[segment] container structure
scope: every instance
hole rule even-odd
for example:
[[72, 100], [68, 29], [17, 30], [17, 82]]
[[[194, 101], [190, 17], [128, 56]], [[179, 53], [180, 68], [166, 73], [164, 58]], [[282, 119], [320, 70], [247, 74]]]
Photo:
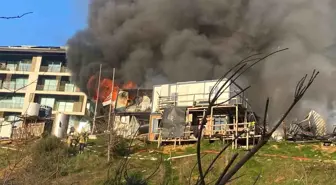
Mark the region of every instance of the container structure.
[[66, 137], [67, 132], [68, 128], [69, 120], [69, 116], [63, 113], [58, 113], [54, 121], [52, 131], [52, 135], [53, 135], [59, 138], [63, 138]]
[[[253, 112], [251, 111], [244, 93], [237, 95], [243, 89], [237, 84], [228, 82], [227, 88], [224, 87], [225, 90], [217, 100], [216, 105], [211, 108], [210, 113], [207, 117], [207, 122], [203, 130], [202, 136], [198, 136], [198, 134], [202, 119], [209, 105], [209, 99], [211, 100], [220, 89], [225, 82], [225, 78], [216, 86], [217, 80], [201, 81], [180, 82], [172, 84], [163, 84], [154, 86], [153, 91], [152, 106], [149, 130], [149, 140], [160, 143], [167, 142], [181, 142], [196, 141], [198, 137], [208, 138], [212, 140], [220, 139], [224, 142], [228, 140], [236, 140], [232, 145], [236, 148], [239, 142], [243, 140], [247, 147], [251, 141], [258, 137], [254, 123], [257, 119]], [[236, 139], [234, 137], [242, 132], [246, 132]]]
[[[157, 85], [153, 87], [152, 109], [152, 113], [159, 112], [163, 108], [172, 106], [183, 107], [190, 107], [196, 105], [207, 105], [209, 97], [211, 90], [216, 84], [217, 80], [211, 80], [207, 81], [199, 81], [179, 82], [172, 84], [167, 84]], [[226, 89], [218, 99], [217, 103], [223, 102], [227, 100], [241, 90], [236, 84], [232, 84], [228, 85]], [[215, 87], [211, 96], [212, 98], [219, 91], [219, 87], [225, 83], [224, 79], [219, 85]], [[226, 105], [233, 104], [233, 100], [238, 103], [243, 103], [240, 95], [238, 97], [229, 102], [225, 102]]]

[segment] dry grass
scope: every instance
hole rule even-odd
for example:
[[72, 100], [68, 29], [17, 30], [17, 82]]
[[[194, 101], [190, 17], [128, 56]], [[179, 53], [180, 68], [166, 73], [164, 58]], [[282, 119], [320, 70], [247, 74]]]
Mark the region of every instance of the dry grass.
[[[317, 145], [302, 145], [287, 143], [269, 143], [240, 170], [236, 176], [242, 176], [229, 184], [236, 185], [253, 184], [254, 180], [261, 170], [261, 177], [257, 185], [263, 185], [276, 184], [283, 185], [298, 184], [331, 185], [336, 184], [336, 180], [334, 176], [336, 169], [336, 164], [327, 162], [336, 159], [335, 147], [324, 147]], [[146, 177], [150, 175], [155, 171], [157, 166], [159, 166], [158, 170], [153, 177], [149, 180], [149, 184], [182, 185], [189, 184], [189, 179], [193, 185], [198, 176], [196, 167], [192, 173], [192, 170], [196, 162], [196, 156], [187, 157], [170, 161], [160, 161], [161, 154], [166, 159], [171, 156], [177, 156], [195, 153], [195, 145], [189, 145], [175, 148], [171, 146], [161, 149], [160, 152], [148, 152], [153, 150], [139, 149], [142, 153], [134, 154], [138, 158], [133, 158], [129, 161], [128, 170], [129, 173], [137, 172]], [[74, 184], [103, 184], [107, 179], [107, 173], [109, 166], [106, 161], [105, 153], [99, 153], [87, 150], [83, 155], [68, 158], [65, 166], [62, 167], [67, 173], [61, 176], [50, 178], [45, 184], [63, 184], [67, 185]], [[234, 152], [228, 149], [220, 158], [207, 177], [206, 182], [210, 184], [216, 179]], [[216, 153], [221, 147], [221, 143], [212, 143], [214, 144], [203, 143], [203, 165], [205, 169], [213, 159]], [[40, 181], [34, 183], [34, 176], [25, 177], [26, 173], [22, 170], [24, 166], [14, 172], [16, 177], [28, 178], [26, 182], [37, 184], [44, 184]], [[112, 168], [111, 174], [118, 166], [122, 158], [112, 160]], [[296, 157], [303, 157], [311, 160], [296, 160]], [[245, 153], [242, 149], [239, 153]], [[286, 158], [278, 157], [280, 156], [287, 156]], [[156, 160], [150, 160], [150, 158], [156, 158]]]

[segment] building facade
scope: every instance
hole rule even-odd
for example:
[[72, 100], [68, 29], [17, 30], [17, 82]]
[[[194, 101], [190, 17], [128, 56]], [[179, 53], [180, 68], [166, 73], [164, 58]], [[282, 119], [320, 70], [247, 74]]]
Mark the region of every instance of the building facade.
[[70, 122], [76, 120], [78, 121], [85, 115], [87, 106], [87, 96], [77, 88], [71, 80], [71, 74], [67, 67], [66, 54], [66, 47], [44, 47], [22, 46], [17, 47], [0, 47], [0, 118], [9, 119], [14, 116], [23, 115], [27, 112], [30, 102], [33, 102], [52, 107], [53, 111], [52, 113], [62, 112], [70, 116]]

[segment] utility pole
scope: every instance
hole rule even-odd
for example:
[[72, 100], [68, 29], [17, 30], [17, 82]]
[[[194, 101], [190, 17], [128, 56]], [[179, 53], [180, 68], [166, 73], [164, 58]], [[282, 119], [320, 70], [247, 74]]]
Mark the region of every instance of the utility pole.
[[[114, 131], [110, 131], [113, 130], [114, 122], [114, 108], [116, 107], [112, 107], [113, 99], [114, 86], [115, 72], [115, 68], [113, 68], [112, 84], [111, 93], [111, 101], [109, 109], [108, 126], [108, 135], [109, 133], [108, 140], [108, 154], [107, 159], [109, 163], [110, 159], [111, 145], [112, 133]], [[111, 126], [111, 124], [111, 115], [112, 113], [113, 121]], [[112, 125], [112, 130], [111, 128]]]
[[98, 80], [97, 95], [96, 94], [97, 98], [96, 100], [95, 107], [93, 121], [93, 125], [91, 130], [91, 134], [94, 134], [94, 132], [96, 125], [96, 120], [97, 108], [99, 99], [100, 89], [101, 72], [102, 68], [102, 64], [100, 64], [100, 67]]

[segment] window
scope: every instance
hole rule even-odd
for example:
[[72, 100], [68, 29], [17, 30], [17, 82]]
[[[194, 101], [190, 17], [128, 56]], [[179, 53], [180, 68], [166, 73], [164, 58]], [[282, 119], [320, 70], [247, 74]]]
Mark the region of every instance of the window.
[[65, 110], [65, 106], [66, 102], [59, 102], [58, 107], [58, 109], [56, 110], [60, 111], [64, 111]]
[[19, 116], [15, 115], [10, 115], [5, 118], [5, 120], [9, 122], [13, 122], [19, 120], [20, 120]]
[[74, 104], [73, 102], [59, 102], [58, 107], [58, 111], [67, 112], [73, 112], [73, 108]]
[[8, 97], [4, 97], [6, 98], [2, 98], [0, 101], [0, 107], [3, 108], [11, 108], [12, 102], [12, 98]]
[[24, 103], [24, 97], [20, 97], [16, 96], [18, 97], [13, 97], [12, 100], [13, 103], [12, 104], [13, 107], [11, 108], [22, 108]]
[[[226, 117], [215, 117], [214, 120], [214, 125], [217, 125], [227, 124], [227, 121]], [[221, 130], [221, 126], [214, 126], [213, 129], [214, 130]]]
[[0, 69], [2, 70], [6, 70], [6, 62], [4, 61], [0, 61]]
[[75, 87], [74, 84], [65, 84], [65, 92], [74, 92]]
[[152, 128], [152, 133], [158, 133], [158, 128], [159, 120], [157, 119], [153, 119]]
[[55, 79], [45, 79], [44, 82], [44, 86], [43, 90], [50, 91], [56, 91], [57, 89], [57, 80]]
[[28, 83], [28, 79], [22, 78], [17, 78], [15, 81], [15, 89], [23, 89], [21, 88], [25, 89], [22, 87], [25, 87]]
[[72, 112], [73, 111], [74, 103], [72, 102], [67, 102], [65, 106], [65, 112]]
[[14, 81], [4, 81], [3, 84], [3, 88], [11, 90], [15, 90], [15, 86], [16, 82]]
[[15, 61], [8, 61], [7, 64], [7, 70], [13, 71], [17, 71], [16, 70], [17, 65]]
[[58, 61], [50, 61], [48, 65], [48, 72], [61, 72], [61, 68], [62, 62]]
[[52, 108], [54, 107], [55, 98], [41, 98], [41, 103], [39, 104], [43, 105], [48, 106]]
[[0, 100], [0, 107], [3, 108], [10, 108], [19, 109], [23, 107], [24, 101], [24, 97], [20, 96], [14, 96], [16, 97], [8, 98]]
[[31, 65], [31, 61], [27, 60], [25, 61], [20, 61], [19, 65], [18, 66], [18, 70], [21, 71], [30, 71]]

